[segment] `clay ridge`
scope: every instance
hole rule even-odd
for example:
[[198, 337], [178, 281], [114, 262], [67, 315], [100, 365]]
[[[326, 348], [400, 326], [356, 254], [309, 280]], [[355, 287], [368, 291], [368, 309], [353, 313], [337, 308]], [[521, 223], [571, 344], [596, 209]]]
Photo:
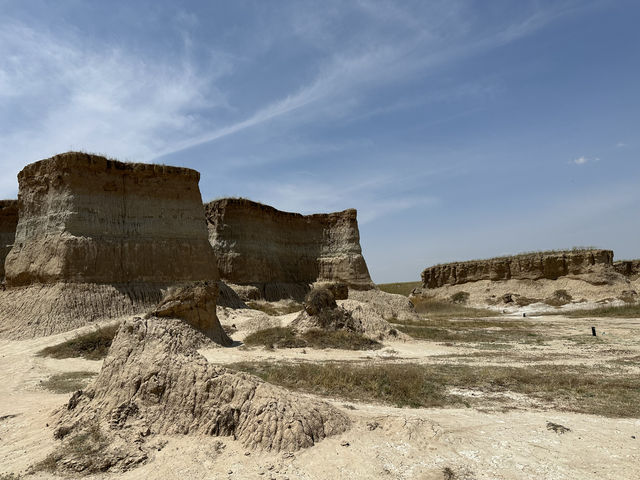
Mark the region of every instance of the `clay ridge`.
[[436, 288], [446, 285], [453, 285], [482, 280], [492, 280], [527, 279], [532, 280], [543, 279], [556, 279], [563, 276], [591, 273], [592, 268], [597, 265], [603, 265], [609, 268], [613, 268], [613, 251], [601, 249], [577, 250], [539, 252], [487, 259], [443, 264], [427, 268], [421, 274], [423, 288]]

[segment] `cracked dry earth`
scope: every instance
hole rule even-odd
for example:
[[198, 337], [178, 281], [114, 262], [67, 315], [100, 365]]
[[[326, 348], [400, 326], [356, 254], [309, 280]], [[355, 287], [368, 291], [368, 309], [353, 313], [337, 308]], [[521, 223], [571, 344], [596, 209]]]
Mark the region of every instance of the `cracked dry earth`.
[[[482, 408], [413, 409], [324, 398], [351, 421], [351, 428], [297, 452], [251, 450], [234, 438], [203, 435], [159, 435], [156, 439], [161, 448], [152, 452], [147, 463], [125, 473], [102, 473], [86, 477], [98, 479], [247, 479], [251, 478], [280, 479], [379, 479], [640, 479], [640, 418], [613, 418], [560, 411], [515, 394]], [[85, 329], [27, 341], [0, 340], [0, 473], [23, 474], [24, 478], [43, 479], [53, 478], [49, 473], [25, 474], [29, 466], [41, 460], [54, 448], [52, 412], [66, 403], [72, 394], [56, 394], [44, 389], [40, 383], [55, 373], [77, 371], [99, 372], [102, 362], [79, 359], [56, 360], [35, 355], [43, 348], [71, 337]], [[640, 320], [606, 319], [597, 320], [607, 339], [596, 347], [565, 341], [566, 336], [576, 334], [589, 326], [594, 320], [545, 317], [527, 320], [537, 324], [545, 321], [552, 333], [543, 345], [516, 344], [506, 351], [497, 351], [491, 361], [497, 364], [530, 365], [535, 362], [594, 365], [599, 362], [639, 355]], [[268, 351], [262, 348], [210, 348], [199, 351], [212, 366], [243, 361], [323, 362], [327, 361], [421, 363], [425, 364], [485, 362], [489, 359], [467, 354], [479, 351], [472, 345], [458, 346], [434, 342], [412, 341], [385, 343], [385, 348], [374, 352], [298, 349]], [[243, 338], [242, 322], [238, 321], [234, 341]], [[548, 424], [563, 426], [571, 430], [563, 433], [549, 429]], [[315, 401], [320, 397], [303, 394], [304, 399]], [[472, 396], [477, 392], [467, 391], [461, 393]]]

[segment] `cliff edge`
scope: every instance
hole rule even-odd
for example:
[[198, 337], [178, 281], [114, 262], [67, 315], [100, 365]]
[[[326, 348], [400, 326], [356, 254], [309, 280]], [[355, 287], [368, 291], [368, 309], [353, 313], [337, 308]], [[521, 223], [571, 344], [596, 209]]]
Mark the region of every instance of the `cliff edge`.
[[209, 231], [209, 240], [214, 249], [221, 278], [232, 284], [257, 286], [266, 300], [304, 297], [309, 285], [319, 281], [340, 281], [355, 289], [369, 289], [374, 288], [366, 263], [362, 255], [356, 209], [350, 209], [335, 213], [307, 215], [280, 211], [272, 207], [244, 199], [226, 198], [208, 203], [205, 207]]

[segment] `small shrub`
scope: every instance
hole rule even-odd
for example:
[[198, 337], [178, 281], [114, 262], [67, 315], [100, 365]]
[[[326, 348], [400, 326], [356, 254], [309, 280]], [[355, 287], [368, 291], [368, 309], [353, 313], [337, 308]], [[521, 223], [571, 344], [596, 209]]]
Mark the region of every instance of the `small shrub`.
[[558, 307], [565, 305], [571, 302], [573, 298], [565, 289], [558, 289], [560, 290], [555, 290], [552, 296], [543, 301], [548, 305]]
[[312, 329], [299, 335], [293, 328], [285, 327], [274, 327], [255, 332], [247, 336], [244, 341], [245, 344], [251, 346], [264, 346], [267, 348], [300, 348], [309, 347], [322, 349], [327, 348], [354, 350], [360, 350], [377, 349], [383, 347], [380, 343], [376, 341], [355, 333], [344, 330], [330, 331], [318, 329]]
[[268, 302], [264, 301], [251, 301], [246, 303], [249, 308], [252, 309], [261, 311], [271, 316], [279, 316], [300, 311], [304, 308], [301, 303], [293, 301]]
[[379, 349], [383, 346], [377, 341], [366, 337], [362, 335], [345, 330], [328, 331], [319, 329], [311, 329], [302, 335], [304, 339], [310, 347], [321, 349], [328, 348], [350, 350], [366, 350]]
[[454, 294], [450, 297], [452, 302], [456, 304], [463, 304], [467, 303], [471, 295], [467, 292], [461, 291]]
[[119, 327], [119, 324], [99, 328], [95, 330], [53, 346], [47, 347], [40, 351], [38, 355], [43, 356], [47, 356], [58, 359], [80, 357], [91, 360], [98, 360], [105, 357], [109, 349], [113, 339]]
[[328, 309], [331, 310], [337, 308], [337, 305], [333, 294], [327, 287], [313, 288], [307, 296], [304, 303], [304, 308], [309, 315], [316, 315], [324, 310]]
[[306, 346], [306, 342], [295, 335], [295, 331], [291, 328], [287, 327], [273, 327], [252, 333], [244, 339], [244, 344], [251, 346], [261, 346], [283, 348], [300, 348]]
[[109, 460], [105, 459], [104, 454], [109, 444], [109, 440], [102, 432], [97, 422], [89, 424], [86, 430], [70, 436], [52, 453], [33, 467], [33, 472], [42, 471], [46, 471], [52, 473], [56, 471], [61, 461], [70, 460], [82, 468], [82, 472], [86, 474], [95, 473], [106, 470], [110, 467]]
[[45, 381], [41, 382], [41, 385], [45, 388], [56, 393], [70, 393], [81, 389], [86, 386], [90, 378], [96, 375], [94, 372], [82, 371], [77, 371], [75, 372], [67, 372], [54, 375]]

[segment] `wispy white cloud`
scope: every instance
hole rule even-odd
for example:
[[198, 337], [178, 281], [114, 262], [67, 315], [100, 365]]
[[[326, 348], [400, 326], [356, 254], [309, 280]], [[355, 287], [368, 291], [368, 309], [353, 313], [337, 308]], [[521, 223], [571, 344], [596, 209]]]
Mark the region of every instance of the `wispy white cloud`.
[[628, 144], [624, 142], [618, 142], [616, 145], [617, 148], [622, 148], [628, 146]]
[[[413, 35], [393, 43], [365, 42], [361, 39], [356, 48], [346, 48], [342, 53], [332, 56], [321, 68], [319, 73], [312, 82], [285, 97], [267, 104], [244, 119], [191, 138], [176, 143], [164, 150], [157, 152], [156, 158], [172, 154], [228, 136], [282, 117], [297, 115], [294, 121], [295, 125], [299, 125], [301, 114], [307, 113], [307, 122], [332, 114], [346, 115], [354, 111], [359, 104], [358, 99], [363, 90], [400, 79], [406, 79], [430, 69], [509, 43], [532, 33], [571, 11], [563, 5], [539, 11], [496, 32], [478, 37], [459, 32], [460, 37], [451, 39], [452, 32], [447, 32], [447, 38], [439, 38], [430, 30], [424, 27], [425, 23], [413, 20], [411, 14], [388, 2], [377, 3], [374, 9], [369, 1], [358, 2], [364, 10], [378, 13], [383, 6], [391, 14], [385, 16], [414, 29]], [[321, 36], [318, 30], [322, 23], [321, 18], [313, 29], [306, 23], [306, 29], [312, 30], [314, 36]], [[472, 86], [468, 83], [464, 87], [468, 91], [482, 92], [483, 86]], [[360, 48], [361, 43], [370, 43], [367, 48]], [[451, 30], [456, 24], [448, 24]], [[434, 30], [440, 29], [443, 25], [438, 25]]]
[[0, 21], [0, 51], [7, 52], [0, 56], [0, 108], [6, 116], [0, 136], [0, 151], [12, 153], [3, 159], [4, 173], [0, 182], [0, 196], [16, 194], [15, 174], [24, 164], [70, 149], [80, 149], [106, 153], [121, 158], [141, 161], [153, 157], [156, 152], [186, 136], [195, 135], [206, 121], [195, 113], [204, 109], [226, 108], [226, 97], [215, 87], [215, 79], [229, 67], [218, 62], [218, 70], [204, 71], [186, 60], [169, 63], [149, 58], [143, 59], [122, 49], [108, 45], [86, 46], [81, 39], [31, 28], [20, 23]]
[[570, 164], [577, 165], [584, 165], [584, 164], [596, 162], [600, 161], [600, 157], [591, 157], [581, 156], [579, 157], [574, 159], [569, 162]]

